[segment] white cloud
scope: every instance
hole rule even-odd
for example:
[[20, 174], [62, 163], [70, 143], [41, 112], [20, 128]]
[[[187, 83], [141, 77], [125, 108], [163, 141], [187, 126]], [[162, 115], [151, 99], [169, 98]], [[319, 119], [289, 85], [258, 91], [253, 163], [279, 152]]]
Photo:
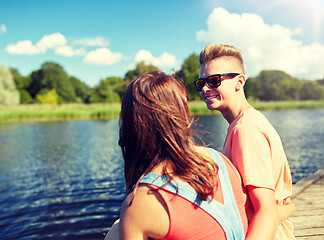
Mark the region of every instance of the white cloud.
[[1, 26], [0, 24], [0, 35], [6, 33], [7, 32], [7, 28], [6, 25], [2, 24]]
[[240, 14], [229, 13], [226, 9], [220, 8], [216, 8], [209, 16], [207, 20], [207, 29], [198, 31], [196, 35], [198, 41], [208, 43], [221, 43], [235, 46], [242, 50], [247, 75], [257, 75], [262, 69], [275, 69], [284, 71], [293, 76], [308, 79], [321, 79], [324, 75], [323, 64], [324, 66], [324, 46], [318, 43], [313, 43], [309, 45], [303, 45], [301, 41], [293, 39], [296, 34], [302, 34], [302, 29], [296, 29], [293, 30], [279, 25], [267, 25], [259, 15], [246, 13]]
[[97, 46], [100, 47], [106, 47], [110, 45], [110, 42], [106, 39], [101, 37], [98, 37], [94, 38], [86, 38], [74, 40], [72, 44], [75, 45], [81, 45], [93, 47]]
[[84, 48], [74, 49], [72, 47], [68, 46], [60, 46], [55, 49], [55, 53], [59, 55], [62, 55], [68, 57], [81, 56], [86, 54], [86, 50]]
[[47, 49], [51, 49], [56, 48], [56, 47], [65, 45], [67, 42], [66, 38], [60, 33], [53, 33], [55, 34], [46, 35], [41, 38], [37, 43], [36, 46], [40, 49], [45, 49], [45, 52]]
[[135, 58], [135, 62], [137, 63], [143, 61], [147, 64], [153, 64], [153, 65], [161, 67], [166, 66], [171, 66], [176, 65], [176, 57], [173, 55], [165, 52], [159, 57], [154, 57], [151, 52], [150, 52], [146, 50], [140, 50], [136, 53]]
[[107, 66], [115, 64], [122, 60], [124, 58], [123, 54], [118, 52], [114, 53], [110, 50], [106, 48], [100, 48], [86, 54], [85, 58], [83, 59], [83, 63], [85, 64], [103, 66]]
[[49, 49], [52, 49], [61, 46], [65, 45], [67, 42], [66, 38], [60, 33], [56, 33], [48, 35], [44, 35], [34, 46], [30, 40], [27, 40], [19, 41], [15, 44], [11, 44], [6, 47], [6, 51], [11, 54], [21, 55], [26, 54], [28, 55], [43, 54]]
[[34, 46], [30, 40], [25, 40], [21, 41], [18, 41], [18, 43], [9, 45], [5, 49], [8, 53], [17, 55], [24, 54], [31, 55], [40, 54], [40, 50], [35, 46]]

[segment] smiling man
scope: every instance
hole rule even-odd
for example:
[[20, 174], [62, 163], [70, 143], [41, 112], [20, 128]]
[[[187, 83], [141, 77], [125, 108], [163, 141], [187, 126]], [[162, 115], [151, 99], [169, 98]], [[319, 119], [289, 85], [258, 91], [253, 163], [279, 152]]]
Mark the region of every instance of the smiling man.
[[276, 239], [280, 240], [289, 239], [294, 239], [292, 223], [289, 218], [294, 213], [294, 205], [290, 199], [292, 187], [291, 175], [287, 159], [279, 135], [262, 113], [253, 108], [246, 99], [244, 92], [244, 87], [246, 80], [243, 61], [240, 51], [236, 47], [220, 44], [212, 44], [205, 47], [200, 54], [200, 73], [199, 77], [194, 83], [202, 98], [209, 110], [219, 110], [229, 124], [227, 135], [223, 148], [223, 152], [233, 163], [239, 171], [254, 209], [254, 214], [249, 224], [247, 239]]

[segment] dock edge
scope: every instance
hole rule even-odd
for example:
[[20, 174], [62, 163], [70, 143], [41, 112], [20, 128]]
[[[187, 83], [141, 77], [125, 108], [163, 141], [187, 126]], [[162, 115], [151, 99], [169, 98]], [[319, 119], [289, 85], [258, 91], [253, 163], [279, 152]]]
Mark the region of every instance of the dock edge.
[[322, 178], [324, 178], [324, 169], [320, 169], [313, 174], [306, 178], [299, 181], [295, 184], [293, 186], [292, 195], [291, 197], [292, 199], [296, 197], [302, 192], [306, 189], [311, 185], [315, 183], [321, 179]]

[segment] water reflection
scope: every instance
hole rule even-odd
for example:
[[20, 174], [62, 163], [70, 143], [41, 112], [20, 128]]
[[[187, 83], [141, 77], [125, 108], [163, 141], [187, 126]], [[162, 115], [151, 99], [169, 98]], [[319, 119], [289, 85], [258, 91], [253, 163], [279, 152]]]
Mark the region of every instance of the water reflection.
[[289, 161], [294, 183], [305, 177], [324, 167], [324, 109], [318, 109], [316, 110], [295, 110], [287, 111], [265, 112], [266, 117], [271, 121], [281, 136], [288, 160]]
[[[202, 141], [204, 144], [214, 148], [218, 150], [218, 151], [222, 151], [224, 142], [226, 137], [228, 124], [226, 120], [220, 115], [213, 115], [211, 116], [202, 116], [196, 117], [196, 123], [193, 127], [194, 130], [199, 134], [202, 139]], [[201, 143], [198, 138], [196, 143]]]
[[100, 121], [90, 121], [82, 121], [8, 124], [0, 125], [0, 162], [1, 166], [0, 183], [0, 239], [48, 239], [52, 238], [59, 239], [102, 239], [109, 226], [118, 217], [121, 203], [124, 197], [124, 185], [121, 153], [117, 144], [118, 136], [118, 120]]
[[[49, 122], [36, 122], [1, 124], [0, 129], [0, 239], [102, 239], [111, 224], [118, 218], [121, 205], [124, 198], [125, 183], [123, 176], [123, 164], [121, 152], [118, 143], [118, 119], [112, 120], [92, 120]], [[324, 109], [318, 110], [303, 110], [268, 112], [263, 112], [280, 134], [284, 145], [291, 168], [294, 182], [324, 167]], [[204, 141], [221, 152], [228, 125], [221, 115], [213, 116], [201, 116], [193, 128], [202, 134]], [[209, 131], [213, 135], [203, 133]]]

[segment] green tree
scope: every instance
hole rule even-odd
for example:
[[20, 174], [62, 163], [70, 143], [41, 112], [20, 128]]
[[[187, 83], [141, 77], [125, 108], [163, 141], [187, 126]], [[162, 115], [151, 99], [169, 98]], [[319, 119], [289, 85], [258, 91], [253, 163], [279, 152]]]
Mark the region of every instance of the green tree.
[[59, 97], [59, 103], [72, 102], [76, 102], [77, 100], [76, 96], [75, 91], [68, 75], [63, 68], [59, 64], [51, 62], [46, 62], [42, 65], [40, 70], [32, 72], [31, 76], [32, 80], [28, 90], [33, 98], [42, 90], [49, 91], [55, 89]]
[[193, 53], [186, 59], [184, 61], [179, 72], [177, 74], [184, 82], [188, 90], [189, 94], [189, 99], [192, 100], [201, 100], [201, 98], [199, 93], [196, 89], [193, 83], [199, 76], [200, 65], [199, 61], [199, 57], [197, 54]]
[[304, 80], [300, 92], [300, 99], [303, 100], [317, 100], [324, 99], [324, 86], [319, 84], [317, 81]]
[[299, 100], [300, 98], [300, 91], [302, 87], [302, 81], [296, 78], [294, 78], [290, 77], [292, 78], [287, 78], [283, 79], [280, 83], [280, 85], [282, 88], [285, 95], [285, 98], [283, 99], [290, 100]]
[[253, 78], [249, 78], [247, 79], [244, 87], [244, 91], [247, 98], [251, 100], [259, 100], [261, 99], [263, 95], [263, 91], [261, 87], [261, 81], [259, 77], [255, 77]]
[[91, 103], [108, 102], [110, 103], [115, 102], [120, 102], [121, 100], [121, 95], [120, 97], [121, 92], [123, 86], [125, 86], [125, 83], [123, 79], [119, 77], [110, 77], [100, 81], [99, 85], [90, 90], [89, 102]]
[[32, 81], [32, 79], [30, 75], [26, 76], [21, 76], [21, 75], [17, 69], [13, 68], [10, 69], [17, 88], [20, 94], [20, 103], [22, 104], [26, 104], [35, 102], [35, 101], [31, 96], [27, 89], [28, 89]]
[[71, 76], [70, 79], [70, 81], [74, 89], [77, 99], [78, 102], [86, 102], [89, 96], [90, 92], [90, 88], [84, 83], [80, 80], [75, 77]]
[[22, 104], [26, 104], [35, 103], [35, 99], [33, 99], [27, 90], [23, 89], [19, 89], [20, 97], [20, 103]]
[[261, 84], [261, 87], [263, 95], [261, 96], [261, 100], [269, 101], [272, 100], [280, 100], [281, 98], [284, 94], [281, 88], [280, 87], [279, 82], [285, 77], [283, 72], [279, 71], [275, 71], [271, 70], [272, 71], [261, 71], [260, 75], [259, 76]]
[[10, 70], [4, 66], [0, 65], [0, 104], [7, 105], [15, 105], [19, 104], [20, 99], [20, 95], [18, 90], [17, 90], [15, 82], [14, 82], [12, 74]]
[[133, 70], [128, 71], [125, 75], [125, 77], [124, 79], [127, 83], [131, 81], [139, 76], [152, 71], [155, 71], [160, 70], [157, 67], [151, 64], [147, 64], [143, 61], [137, 63], [136, 68]]
[[17, 77], [21, 76], [18, 70], [19, 69], [13, 68], [9, 68], [10, 71], [12, 75], [13, 79], [15, 79]]
[[320, 85], [324, 86], [324, 78], [320, 80], [316, 80]]
[[282, 71], [274, 70], [263, 70], [259, 76], [261, 85], [262, 93], [260, 97], [261, 100], [269, 101], [272, 100], [274, 101], [279, 100], [287, 100], [298, 99], [299, 90], [301, 85], [298, 79], [295, 79], [290, 76]]
[[59, 97], [55, 89], [50, 89], [52, 90], [46, 91], [44, 92], [36, 95], [36, 99], [39, 103], [44, 104], [58, 104], [59, 102]]

